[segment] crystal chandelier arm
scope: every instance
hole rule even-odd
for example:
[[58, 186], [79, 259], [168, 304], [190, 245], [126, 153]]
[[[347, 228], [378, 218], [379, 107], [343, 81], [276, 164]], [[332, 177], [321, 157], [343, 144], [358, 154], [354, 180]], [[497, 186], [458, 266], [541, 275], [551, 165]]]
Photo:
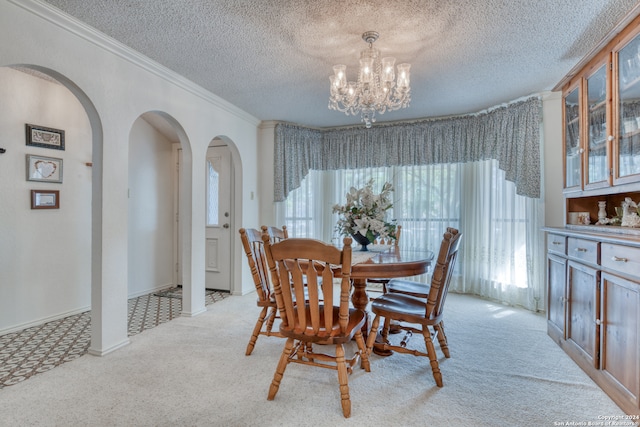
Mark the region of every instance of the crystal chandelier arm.
[[368, 48], [361, 51], [360, 58], [360, 68], [356, 82], [347, 82], [345, 65], [340, 64], [333, 67], [334, 75], [330, 77], [330, 96], [328, 108], [343, 112], [348, 115], [361, 114], [361, 118], [368, 129], [372, 123], [376, 121], [376, 113], [382, 114], [388, 110], [390, 111], [408, 107], [410, 100], [410, 64], [402, 63], [397, 66], [397, 80], [394, 72], [395, 58], [391, 57], [380, 58], [380, 52], [372, 46], [377, 39], [379, 34], [373, 30], [363, 34], [362, 38], [368, 44]]

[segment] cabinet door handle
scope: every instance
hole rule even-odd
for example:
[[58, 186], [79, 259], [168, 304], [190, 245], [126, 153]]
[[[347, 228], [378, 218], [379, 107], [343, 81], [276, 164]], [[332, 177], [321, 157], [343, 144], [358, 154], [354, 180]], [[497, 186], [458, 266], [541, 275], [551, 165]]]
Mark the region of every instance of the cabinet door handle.
[[620, 262], [628, 262], [628, 260], [629, 259], [620, 257], [614, 256], [612, 258], [613, 261]]
[[601, 325], [602, 323], [603, 322], [599, 319], [596, 319], [595, 323], [597, 324], [595, 325]]
[[563, 242], [553, 241], [552, 244], [555, 245], [561, 245], [562, 243]]
[[580, 252], [586, 252], [589, 250], [585, 248], [576, 248], [575, 251]]
[[608, 139], [607, 137], [608, 141], [614, 141], [615, 139], [616, 138], [612, 135], [609, 135]]

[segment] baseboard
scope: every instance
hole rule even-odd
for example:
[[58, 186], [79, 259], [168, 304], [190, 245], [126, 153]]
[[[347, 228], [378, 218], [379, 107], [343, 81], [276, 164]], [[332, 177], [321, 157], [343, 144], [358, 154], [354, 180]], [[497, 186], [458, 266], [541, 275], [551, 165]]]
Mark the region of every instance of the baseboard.
[[148, 289], [136, 292], [128, 295], [128, 299], [136, 298], [141, 296], [150, 294], [170, 288], [177, 286], [175, 284], [170, 283]]
[[96, 356], [102, 357], [123, 347], [130, 344], [130, 342], [129, 337], [118, 344], [115, 345], [105, 350], [99, 350], [91, 348], [89, 348], [88, 353], [89, 354]]
[[91, 310], [90, 305], [85, 307], [76, 309], [66, 312], [30, 321], [25, 323], [12, 326], [8, 328], [0, 329], [0, 335], [3, 335], [24, 330], [25, 329], [61, 319], [71, 316], [83, 313]]
[[181, 316], [186, 317], [193, 317], [203, 313], [207, 311], [207, 309], [206, 307], [196, 312], [189, 312], [183, 311], [181, 312]]

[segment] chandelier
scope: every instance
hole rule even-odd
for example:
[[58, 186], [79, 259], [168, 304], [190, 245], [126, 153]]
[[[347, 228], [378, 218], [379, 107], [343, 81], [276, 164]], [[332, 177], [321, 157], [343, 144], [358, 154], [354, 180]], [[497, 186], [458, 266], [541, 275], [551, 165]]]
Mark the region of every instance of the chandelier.
[[395, 58], [391, 57], [380, 58], [380, 52], [373, 47], [373, 43], [378, 39], [379, 35], [376, 31], [367, 31], [362, 36], [363, 40], [369, 45], [367, 49], [362, 50], [360, 56], [360, 69], [356, 83], [352, 81], [346, 82], [346, 65], [337, 65], [333, 67], [334, 75], [330, 76], [330, 91], [329, 108], [350, 115], [361, 114], [361, 121], [365, 123], [366, 128], [370, 128], [376, 120], [376, 113], [382, 114], [387, 110], [391, 111], [408, 107], [410, 102], [410, 64], [406, 63], [398, 64], [397, 69], [398, 78], [396, 83], [394, 70]]

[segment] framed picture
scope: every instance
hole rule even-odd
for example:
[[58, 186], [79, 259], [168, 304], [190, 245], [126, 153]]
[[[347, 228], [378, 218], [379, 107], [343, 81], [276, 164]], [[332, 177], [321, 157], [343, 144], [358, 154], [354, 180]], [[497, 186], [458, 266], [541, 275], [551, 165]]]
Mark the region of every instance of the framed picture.
[[62, 183], [63, 175], [63, 159], [26, 154], [26, 160], [27, 180], [30, 181], [50, 182], [57, 183]]
[[26, 124], [26, 144], [28, 145], [54, 149], [61, 150], [65, 150], [64, 130], [61, 130], [28, 124]]
[[31, 190], [31, 209], [59, 209], [59, 190]]

